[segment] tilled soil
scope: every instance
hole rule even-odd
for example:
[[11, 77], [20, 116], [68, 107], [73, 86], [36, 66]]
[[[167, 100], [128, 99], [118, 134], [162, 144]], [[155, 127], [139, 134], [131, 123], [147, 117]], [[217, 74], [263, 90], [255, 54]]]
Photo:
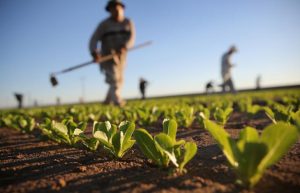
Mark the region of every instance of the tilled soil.
[[[182, 138], [195, 141], [198, 147], [198, 152], [191, 162], [186, 165], [188, 172], [184, 174], [172, 174], [169, 170], [165, 170], [158, 168], [147, 161], [141, 154], [136, 146], [126, 154], [122, 160], [115, 160], [106, 152], [102, 149], [96, 152], [92, 152], [87, 150], [81, 146], [75, 148], [66, 145], [58, 144], [49, 140], [41, 139], [38, 130], [31, 134], [24, 134], [9, 128], [0, 128], [0, 192], [76, 192], [80, 193], [85, 192], [199, 192], [207, 193], [218, 192], [242, 192], [246, 193], [255, 192], [267, 192], [274, 193], [299, 192], [300, 188], [300, 141], [293, 146], [288, 153], [276, 164], [267, 170], [261, 180], [253, 190], [247, 190], [235, 184], [235, 176], [227, 164], [226, 159], [208, 132], [196, 126], [192, 128], [180, 128], [178, 132], [178, 138]], [[234, 113], [226, 126], [227, 131], [234, 137], [238, 136], [240, 129], [247, 125], [260, 129], [271, 123], [265, 116], [254, 117], [250, 120], [244, 119], [245, 115]], [[160, 130], [151, 128], [150, 130], [155, 133]]]

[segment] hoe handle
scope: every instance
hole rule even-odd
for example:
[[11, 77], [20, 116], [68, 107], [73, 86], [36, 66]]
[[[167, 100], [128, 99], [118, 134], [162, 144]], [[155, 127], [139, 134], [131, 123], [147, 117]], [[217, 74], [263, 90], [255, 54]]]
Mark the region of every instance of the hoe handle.
[[68, 72], [82, 67], [89, 65], [94, 63], [94, 61], [90, 61], [88, 62], [87, 62], [74, 66], [63, 70], [59, 72], [53, 74], [59, 74]]
[[[90, 61], [74, 66], [63, 70], [55, 73], [52, 73], [52, 75], [55, 75], [64, 73], [75, 70], [76, 69], [89, 65], [94, 63], [93, 59], [92, 61]], [[131, 48], [127, 50], [130, 51], [131, 51], [142, 48], [143, 47], [150, 45], [152, 42], [153, 41], [148, 41], [146, 42], [145, 42], [136, 46], [135, 46]], [[113, 59], [114, 56], [118, 54], [109, 54], [111, 55], [107, 55], [102, 57], [101, 58], [99, 62], [103, 62]]]

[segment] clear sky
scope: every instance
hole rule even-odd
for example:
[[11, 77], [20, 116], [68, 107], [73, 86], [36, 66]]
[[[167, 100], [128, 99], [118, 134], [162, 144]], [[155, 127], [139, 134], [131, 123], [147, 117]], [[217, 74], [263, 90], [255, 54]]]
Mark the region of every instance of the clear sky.
[[[233, 71], [233, 79], [237, 88], [249, 88], [255, 86], [255, 80], [258, 75], [262, 76], [262, 86], [300, 84], [300, 0], [294, 0], [150, 0], [126, 0], [126, 16], [132, 19], [135, 23], [137, 33], [136, 44], [152, 39], [154, 44], [149, 47], [129, 53], [125, 75], [125, 84], [122, 95], [126, 98], [139, 97], [138, 86], [139, 77], [143, 77], [149, 81], [148, 94], [151, 96], [203, 92], [206, 81], [213, 80], [217, 83], [221, 83], [220, 68], [220, 57], [234, 43], [240, 51], [231, 58], [237, 66]], [[59, 82], [58, 87], [52, 88], [49, 79], [49, 73], [91, 60], [87, 45], [91, 35], [99, 22], [109, 15], [104, 9], [107, 0], [0, 0], [0, 107], [12, 107], [17, 105], [12, 93], [17, 92], [25, 94], [25, 105], [32, 105], [35, 99], [40, 104], [55, 104], [56, 97], [60, 97], [62, 103], [79, 101], [79, 97], [84, 96], [85, 101], [99, 101], [104, 99], [108, 87], [104, 82], [104, 76], [99, 71], [98, 66], [94, 65], [71, 72], [57, 77]]]

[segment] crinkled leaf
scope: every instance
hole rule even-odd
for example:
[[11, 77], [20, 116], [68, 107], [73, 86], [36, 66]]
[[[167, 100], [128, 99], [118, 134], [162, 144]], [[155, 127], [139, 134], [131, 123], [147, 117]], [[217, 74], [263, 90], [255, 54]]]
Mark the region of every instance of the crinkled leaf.
[[81, 134], [82, 133], [84, 132], [80, 129], [76, 128], [74, 131], [74, 136], [77, 136]]
[[53, 121], [52, 122], [52, 128], [56, 135], [59, 135], [57, 136], [62, 138], [62, 141], [63, 139], [66, 143], [70, 144], [71, 142], [69, 138], [68, 131], [67, 127], [64, 124]]

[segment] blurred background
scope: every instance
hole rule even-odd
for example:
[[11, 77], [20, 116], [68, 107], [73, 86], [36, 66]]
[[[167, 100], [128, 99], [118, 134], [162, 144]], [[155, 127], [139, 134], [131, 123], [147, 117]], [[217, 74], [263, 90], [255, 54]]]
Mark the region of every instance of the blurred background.
[[[138, 84], [141, 76], [149, 81], [148, 96], [158, 96], [197, 93], [204, 92], [206, 83], [211, 81], [221, 85], [221, 58], [231, 45], [235, 44], [239, 51], [232, 57], [232, 63], [236, 65], [232, 72], [233, 80], [237, 89], [255, 88], [257, 76], [261, 76], [261, 87], [300, 84], [300, 78], [300, 0], [230, 0], [226, 1], [214, 0], [163, 0], [140, 1], [132, 0], [123, 0], [126, 5], [125, 15], [134, 21], [136, 29], [136, 44], [150, 40], [154, 41], [151, 46], [129, 53], [127, 63], [123, 93], [124, 98], [139, 98]], [[24, 1], [16, 0], [0, 0], [0, 108], [13, 107], [18, 105], [12, 93], [18, 92], [24, 94], [24, 106], [56, 104], [59, 97], [59, 103], [75, 103], [81, 100], [86, 102], [104, 100], [108, 87], [97, 65], [92, 65], [57, 77], [59, 81], [58, 87], [52, 87], [49, 80], [50, 73], [57, 71], [91, 60], [88, 45], [91, 35], [99, 23], [109, 15], [105, 10], [106, 0], [28, 0]]]

